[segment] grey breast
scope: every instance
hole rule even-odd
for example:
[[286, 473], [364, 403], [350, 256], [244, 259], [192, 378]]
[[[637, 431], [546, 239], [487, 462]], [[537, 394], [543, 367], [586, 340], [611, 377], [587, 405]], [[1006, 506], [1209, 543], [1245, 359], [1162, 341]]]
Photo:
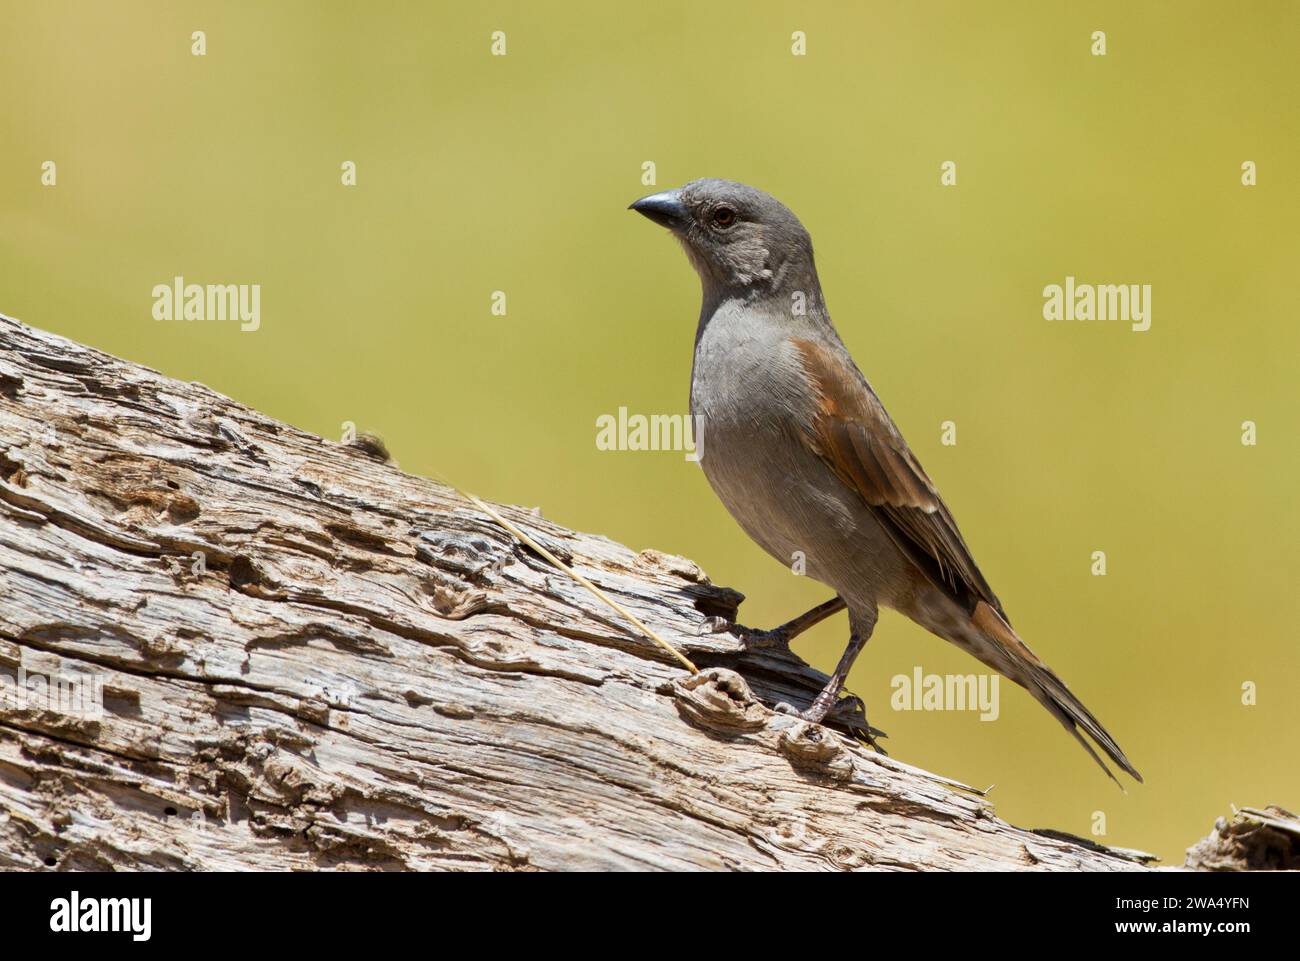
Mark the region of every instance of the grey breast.
[[809, 575], [843, 593], [873, 592], [872, 585], [888, 578], [896, 564], [869, 510], [801, 440], [802, 425], [810, 422], [815, 399], [810, 394], [795, 351], [787, 342], [792, 332], [789, 318], [772, 318], [748, 305], [726, 302], [702, 324], [697, 339], [691, 391], [691, 410], [703, 427], [702, 467], [716, 494], [748, 535], [778, 561], [790, 567], [801, 557]]

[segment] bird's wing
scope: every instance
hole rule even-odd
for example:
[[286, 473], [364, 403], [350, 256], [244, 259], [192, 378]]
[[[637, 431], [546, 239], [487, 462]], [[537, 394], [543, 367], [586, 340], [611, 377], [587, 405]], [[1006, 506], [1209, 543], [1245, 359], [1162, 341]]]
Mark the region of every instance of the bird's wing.
[[1005, 613], [972, 557], [949, 510], [867, 382], [847, 353], [810, 340], [790, 339], [821, 402], [806, 440], [842, 481], [862, 496], [895, 544], [937, 586], [972, 613], [978, 601], [986, 601], [1007, 621]]

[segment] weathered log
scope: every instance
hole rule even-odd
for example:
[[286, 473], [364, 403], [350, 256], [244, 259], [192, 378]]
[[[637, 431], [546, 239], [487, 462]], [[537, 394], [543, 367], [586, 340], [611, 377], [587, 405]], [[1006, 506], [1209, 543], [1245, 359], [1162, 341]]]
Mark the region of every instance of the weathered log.
[[[847, 702], [830, 728], [812, 727], [774, 705], [806, 706], [826, 678], [787, 651], [747, 651], [733, 633], [709, 631], [718, 619], [733, 620], [742, 595], [712, 584], [693, 562], [562, 528], [523, 508], [501, 507], [502, 514], [626, 606], [703, 668], [693, 676], [593, 596], [524, 546], [452, 489], [394, 468], [375, 444], [340, 445], [276, 422], [198, 384], [183, 383], [0, 316], [0, 674], [29, 681], [23, 706], [0, 703], [0, 868], [125, 869], [1029, 868], [1138, 870], [1142, 857], [1003, 823], [978, 792], [871, 751], [860, 703]], [[102, 689], [102, 712], [39, 701], [31, 677], [92, 679]]]
[[1185, 866], [1191, 869], [1205, 871], [1300, 870], [1300, 818], [1288, 811], [1274, 806], [1261, 810], [1248, 807], [1234, 813], [1232, 818], [1218, 818], [1210, 835], [1200, 841], [1187, 851]]

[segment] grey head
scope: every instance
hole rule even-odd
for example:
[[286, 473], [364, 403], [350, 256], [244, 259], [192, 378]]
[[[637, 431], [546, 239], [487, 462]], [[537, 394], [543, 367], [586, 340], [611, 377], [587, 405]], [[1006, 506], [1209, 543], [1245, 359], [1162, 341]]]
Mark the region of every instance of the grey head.
[[637, 200], [629, 208], [668, 228], [681, 242], [702, 282], [706, 303], [725, 297], [755, 297], [780, 295], [795, 288], [819, 294], [811, 238], [799, 220], [787, 207], [765, 192], [742, 183], [717, 179], [702, 179]]

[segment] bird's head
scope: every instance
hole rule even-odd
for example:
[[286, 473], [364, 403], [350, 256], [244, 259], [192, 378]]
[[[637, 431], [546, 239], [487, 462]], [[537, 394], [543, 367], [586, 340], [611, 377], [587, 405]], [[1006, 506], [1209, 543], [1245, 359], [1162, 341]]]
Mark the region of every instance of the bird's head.
[[677, 189], [653, 194], [634, 202], [629, 208], [668, 228], [680, 240], [707, 291], [748, 294], [791, 289], [815, 280], [811, 238], [793, 212], [767, 193], [741, 183], [715, 179], [695, 180]]

